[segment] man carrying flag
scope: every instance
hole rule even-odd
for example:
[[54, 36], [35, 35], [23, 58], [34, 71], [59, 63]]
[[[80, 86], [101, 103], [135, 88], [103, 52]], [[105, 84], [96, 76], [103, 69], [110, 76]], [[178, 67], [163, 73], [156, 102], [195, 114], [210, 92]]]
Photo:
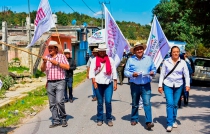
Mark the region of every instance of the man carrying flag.
[[55, 23], [54, 23], [51, 10], [48, 0], [41, 0], [41, 1], [38, 8], [35, 21], [34, 35], [31, 42], [27, 47], [28, 48], [34, 45], [36, 41], [40, 38], [42, 34], [48, 31], [53, 27], [55, 27]]

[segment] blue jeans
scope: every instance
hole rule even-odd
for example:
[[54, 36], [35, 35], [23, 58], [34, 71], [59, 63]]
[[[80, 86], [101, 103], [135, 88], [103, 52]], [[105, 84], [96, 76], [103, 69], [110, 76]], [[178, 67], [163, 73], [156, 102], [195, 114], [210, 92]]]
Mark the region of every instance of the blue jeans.
[[136, 84], [132, 82], [130, 84], [132, 100], [132, 105], [131, 118], [131, 122], [138, 122], [139, 113], [138, 115], [138, 113], [139, 109], [138, 111], [140, 97], [141, 95], [143, 102], [143, 106], [145, 113], [145, 122], [147, 123], [152, 122], [152, 115], [150, 99], [151, 97], [151, 87], [150, 83], [144, 84]]
[[[66, 101], [70, 100], [68, 99], [73, 99], [73, 93], [72, 95], [73, 89], [72, 90], [73, 82], [73, 77], [69, 77], [71, 78], [66, 78], [65, 80], [66, 84], [65, 85], [64, 96]], [[68, 91], [67, 91], [69, 88], [69, 98], [68, 95]]]
[[165, 85], [163, 85], [165, 95], [166, 99], [166, 103], [167, 107], [166, 105], [167, 119], [167, 126], [173, 126], [173, 124], [176, 120], [177, 115], [178, 103], [179, 100], [182, 92], [183, 86], [183, 85], [177, 88], [173, 87], [169, 87]]
[[92, 89], [93, 95], [92, 96], [93, 98], [96, 97], [96, 93], [93, 83], [92, 85]]
[[103, 121], [103, 107], [104, 97], [105, 99], [106, 115], [106, 119], [107, 121], [111, 121], [112, 119], [112, 107], [111, 103], [113, 92], [113, 82], [109, 83], [111, 84], [98, 84], [98, 89], [95, 89], [96, 93], [97, 101], [97, 121]]

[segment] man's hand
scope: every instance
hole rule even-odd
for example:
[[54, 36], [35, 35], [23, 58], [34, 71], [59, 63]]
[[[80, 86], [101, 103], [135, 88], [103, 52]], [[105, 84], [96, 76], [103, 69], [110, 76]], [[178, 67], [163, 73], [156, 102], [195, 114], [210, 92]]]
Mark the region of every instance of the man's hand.
[[189, 92], [190, 91], [190, 87], [186, 86], [186, 91]]
[[138, 77], [138, 73], [136, 72], [134, 72], [133, 75], [133, 77]]
[[93, 85], [95, 89], [98, 89], [98, 85], [95, 81], [93, 84]]
[[154, 72], [152, 70], [150, 73], [150, 76], [154, 76]]
[[50, 62], [54, 65], [58, 65], [58, 62], [55, 60], [50, 60]]
[[89, 79], [89, 75], [87, 73], [87, 79]]
[[47, 58], [43, 56], [42, 58], [44, 63], [48, 62], [47, 61]]
[[158, 91], [161, 95], [163, 93], [163, 89], [164, 88], [160, 87], [159, 86]]

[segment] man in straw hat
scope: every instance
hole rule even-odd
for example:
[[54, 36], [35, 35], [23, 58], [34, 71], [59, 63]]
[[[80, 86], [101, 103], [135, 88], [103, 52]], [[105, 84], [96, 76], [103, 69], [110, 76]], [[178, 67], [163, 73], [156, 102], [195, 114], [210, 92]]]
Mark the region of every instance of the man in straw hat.
[[66, 58], [63, 54], [59, 54], [59, 52], [61, 49], [60, 45], [55, 41], [50, 41], [48, 47], [49, 55], [46, 55], [48, 56], [42, 58], [43, 60], [43, 62], [41, 66], [41, 71], [44, 72], [45, 70], [47, 77], [47, 91], [49, 100], [50, 110], [52, 114], [52, 123], [49, 127], [51, 128], [56, 127], [60, 125], [62, 125], [62, 127], [64, 127], [68, 126], [66, 119], [66, 114], [64, 102], [64, 98], [65, 78], [65, 70], [66, 70], [70, 69], [69, 64]]
[[[86, 66], [87, 66], [87, 77], [89, 80], [89, 71], [92, 59], [96, 57], [98, 54], [98, 49], [96, 48], [94, 48], [92, 52], [92, 56], [90, 57], [89, 58], [89, 59]], [[92, 97], [92, 101], [96, 101], [97, 99], [94, 86], [92, 84], [92, 90], [93, 94]]]
[[[68, 61], [70, 66], [69, 70], [65, 70], [65, 80], [66, 82], [64, 92], [65, 102], [69, 102], [68, 101], [71, 103], [73, 103], [73, 93], [72, 95], [73, 90], [72, 85], [73, 87], [73, 72], [76, 68], [76, 66], [75, 62], [71, 57], [71, 51], [69, 49], [65, 49], [64, 51], [64, 55], [65, 55]], [[68, 92], [68, 88], [69, 90], [69, 97], [67, 93]]]
[[97, 102], [97, 125], [100, 126], [103, 124], [103, 105], [105, 99], [106, 113], [106, 118], [108, 126], [113, 126], [112, 119], [112, 105], [111, 103], [113, 92], [117, 90], [117, 76], [116, 67], [113, 59], [106, 54], [106, 44], [99, 44], [98, 51], [98, 56], [95, 57], [91, 62], [89, 74], [89, 78], [92, 79], [92, 82], [94, 86], [96, 92]]
[[124, 72], [125, 76], [130, 77], [130, 85], [132, 100], [132, 104], [131, 121], [131, 125], [135, 126], [138, 122], [138, 108], [140, 96], [142, 97], [143, 101], [144, 108], [146, 121], [146, 129], [150, 130], [154, 125], [154, 123], [152, 123], [152, 115], [150, 99], [151, 97], [151, 86], [150, 84], [151, 80], [151, 76], [154, 76], [156, 72], [156, 69], [154, 63], [150, 57], [146, 55], [144, 55], [144, 50], [146, 49], [146, 45], [140, 44], [142, 43], [137, 42], [131, 50], [131, 53], [133, 50], [134, 55], [128, 59], [128, 60], [126, 64]]

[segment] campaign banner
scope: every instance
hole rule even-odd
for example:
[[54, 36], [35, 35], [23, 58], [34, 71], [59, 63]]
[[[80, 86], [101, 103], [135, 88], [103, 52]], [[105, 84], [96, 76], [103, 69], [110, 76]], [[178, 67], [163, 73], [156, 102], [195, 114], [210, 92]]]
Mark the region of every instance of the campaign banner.
[[99, 30], [94, 33], [93, 34], [92, 36], [88, 38], [88, 42], [89, 44], [94, 43], [104, 43], [105, 41], [105, 29], [101, 29], [103, 30]]
[[158, 69], [158, 68], [166, 55], [168, 52], [170, 48], [168, 40], [165, 35], [155, 15], [154, 17], [150, 33], [147, 43], [147, 47], [145, 51], [145, 54], [151, 57], [152, 58], [157, 69]]
[[104, 4], [103, 3], [105, 14], [105, 42], [107, 46], [108, 50], [107, 49], [107, 54], [108, 56], [113, 58], [115, 62], [116, 66], [118, 66], [123, 56], [123, 54], [124, 50], [128, 52], [129, 52], [130, 48], [130, 46], [128, 42], [125, 38], [118, 26], [114, 19]]

